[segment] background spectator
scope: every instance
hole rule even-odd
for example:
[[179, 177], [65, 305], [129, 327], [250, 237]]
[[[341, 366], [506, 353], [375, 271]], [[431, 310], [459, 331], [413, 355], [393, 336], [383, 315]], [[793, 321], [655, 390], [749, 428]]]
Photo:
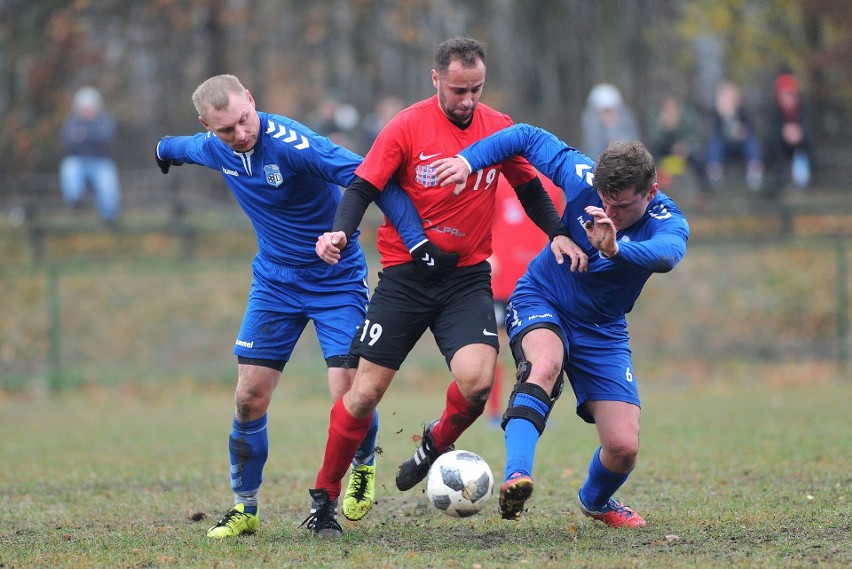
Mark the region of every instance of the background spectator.
[[779, 196], [785, 186], [792, 184], [796, 189], [805, 189], [810, 182], [811, 164], [811, 148], [810, 121], [797, 78], [789, 73], [781, 73], [776, 78], [773, 85], [773, 102], [768, 123], [767, 150], [767, 163], [768, 191], [774, 196]]
[[752, 116], [743, 104], [741, 90], [736, 84], [730, 81], [721, 81], [715, 91], [714, 105], [711, 111], [706, 154], [706, 173], [711, 188], [715, 191], [719, 190], [723, 181], [726, 165], [733, 161], [738, 161], [746, 164], [746, 181], [749, 189], [756, 191], [760, 190], [763, 182], [763, 165], [760, 147]]
[[397, 96], [387, 96], [380, 99], [377, 103], [373, 111], [366, 116], [363, 123], [364, 136], [366, 148], [370, 148], [381, 130], [396, 114], [407, 106], [402, 98]]
[[327, 137], [337, 144], [357, 153], [363, 153], [364, 149], [359, 144], [358, 128], [360, 121], [360, 113], [352, 104], [329, 97], [322, 101], [314, 116], [310, 121], [312, 127], [317, 133]]
[[64, 204], [69, 207], [76, 207], [80, 205], [87, 187], [92, 189], [95, 195], [96, 205], [102, 219], [109, 224], [116, 223], [120, 210], [120, 189], [118, 171], [112, 152], [116, 130], [114, 119], [105, 109], [102, 96], [95, 87], [83, 87], [76, 92], [72, 100], [71, 113], [64, 124], [62, 134], [65, 156], [60, 165], [60, 181]]
[[[658, 112], [651, 124], [649, 146], [657, 164], [658, 182], [662, 190], [669, 192], [672, 187], [685, 183], [696, 187], [704, 194], [707, 190], [704, 180], [704, 151], [703, 146], [704, 136], [699, 118], [693, 109], [689, 107], [679, 98], [673, 95], [667, 95], [663, 98]], [[685, 181], [687, 176], [691, 176], [691, 180]]]
[[582, 151], [594, 160], [606, 148], [608, 143], [613, 140], [634, 140], [640, 138], [637, 124], [634, 114], [625, 103], [619, 89], [612, 84], [602, 83], [593, 87], [589, 93], [582, 117], [582, 125], [584, 145]]

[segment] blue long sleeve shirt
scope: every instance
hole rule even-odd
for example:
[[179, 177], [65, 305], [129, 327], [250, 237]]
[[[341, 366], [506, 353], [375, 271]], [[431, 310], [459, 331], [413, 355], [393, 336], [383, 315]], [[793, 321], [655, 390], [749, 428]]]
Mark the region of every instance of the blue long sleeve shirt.
[[[251, 221], [255, 230], [259, 253], [272, 262], [293, 267], [319, 266], [325, 263], [315, 253], [316, 239], [323, 233], [331, 230], [334, 216], [344, 188], [353, 180], [355, 170], [363, 158], [319, 135], [303, 124], [284, 116], [258, 112], [261, 128], [255, 146], [248, 152], [236, 152], [210, 132], [161, 139], [156, 150], [160, 158], [201, 165], [220, 171], [238, 203]], [[375, 202], [394, 225], [409, 248], [426, 239], [421, 220], [409, 198], [397, 184], [390, 183]], [[357, 230], [341, 255], [345, 257], [360, 249]]]
[[622, 319], [631, 310], [650, 274], [671, 271], [685, 254], [689, 235], [689, 227], [686, 219], [673, 201], [660, 191], [650, 203], [644, 215], [634, 224], [616, 233], [620, 253], [611, 258], [603, 258], [590, 242], [582, 225], [591, 218], [584, 212], [587, 206], [604, 207], [593, 185], [592, 160], [545, 130], [525, 124], [516, 124], [481, 140], [459, 153], [475, 171], [516, 154], [522, 155], [534, 166], [565, 191], [566, 205], [562, 218], [571, 238], [587, 254], [589, 261], [589, 272], [571, 272], [569, 263], [557, 264], [548, 245], [532, 260], [522, 280], [534, 284], [541, 292], [564, 316], [589, 323], [602, 323]]

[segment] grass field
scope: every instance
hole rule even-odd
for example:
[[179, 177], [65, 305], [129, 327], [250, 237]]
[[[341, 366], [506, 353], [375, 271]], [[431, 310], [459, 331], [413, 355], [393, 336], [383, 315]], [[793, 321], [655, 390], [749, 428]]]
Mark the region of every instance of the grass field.
[[[402, 373], [382, 403], [377, 504], [363, 522], [345, 525], [345, 536], [333, 542], [314, 539], [298, 528], [307, 513], [308, 497], [323, 451], [329, 406], [321, 379], [284, 378], [270, 410], [270, 452], [262, 493], [262, 532], [225, 542], [207, 540], [204, 532], [230, 505], [226, 444], [232, 410], [232, 390], [222, 386], [173, 385], [167, 393], [150, 387], [89, 388], [48, 397], [22, 395], [0, 398], [1, 460], [6, 466], [0, 472], [0, 568], [50, 567], [436, 567], [852, 567], [850, 505], [852, 480], [851, 381], [826, 381], [808, 386], [708, 382], [700, 386], [672, 388], [653, 383], [643, 387], [643, 445], [637, 469], [618, 497], [642, 513], [649, 523], [646, 529], [630, 531], [606, 529], [579, 514], [575, 498], [595, 443], [594, 431], [574, 416], [569, 394], [558, 403], [537, 454], [535, 492], [527, 515], [519, 524], [498, 519], [495, 496], [482, 514], [466, 520], [448, 519], [428, 506], [421, 485], [407, 493], [397, 492], [393, 480], [397, 464], [415, 448], [412, 439], [439, 410], [445, 379], [411, 382]], [[482, 454], [502, 480], [502, 433], [482, 420], [466, 433], [457, 445]]]

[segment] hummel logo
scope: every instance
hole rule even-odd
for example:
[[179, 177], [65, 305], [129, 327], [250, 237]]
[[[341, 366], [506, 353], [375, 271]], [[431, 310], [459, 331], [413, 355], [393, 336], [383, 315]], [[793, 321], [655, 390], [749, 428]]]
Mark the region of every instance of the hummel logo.
[[434, 154], [426, 155], [425, 156], [423, 152], [421, 152], [418, 158], [422, 161], [428, 160], [435, 157], [440, 155], [442, 153], [440, 152]]
[[575, 173], [578, 177], [583, 178], [586, 184], [593, 187], [594, 175], [592, 171], [591, 173], [592, 166], [585, 164], [577, 164], [575, 167]]
[[491, 332], [490, 333], [487, 329], [483, 329], [483, 334], [486, 336], [496, 336], [499, 334]]
[[435, 260], [427, 253], [420, 259], [425, 262], [427, 266], [434, 266], [435, 262]]

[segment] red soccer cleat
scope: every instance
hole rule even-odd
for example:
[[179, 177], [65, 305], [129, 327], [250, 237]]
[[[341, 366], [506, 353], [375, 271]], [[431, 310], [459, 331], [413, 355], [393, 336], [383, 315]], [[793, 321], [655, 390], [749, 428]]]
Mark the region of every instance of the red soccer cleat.
[[592, 511], [587, 509], [580, 499], [580, 507], [583, 514], [599, 521], [611, 527], [616, 528], [624, 527], [631, 528], [638, 528], [643, 527], [647, 524], [642, 517], [630, 508], [611, 498], [603, 511]]

